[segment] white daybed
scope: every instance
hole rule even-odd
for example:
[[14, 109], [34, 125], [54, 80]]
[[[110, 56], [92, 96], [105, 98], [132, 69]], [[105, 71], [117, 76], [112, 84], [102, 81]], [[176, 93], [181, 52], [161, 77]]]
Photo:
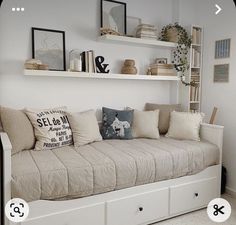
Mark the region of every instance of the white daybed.
[[[223, 130], [222, 126], [202, 124], [200, 132], [202, 139], [217, 145], [220, 151], [219, 164], [210, 166], [195, 175], [184, 176], [177, 178], [131, 187], [124, 189], [71, 200], [57, 201], [40, 200], [29, 202], [30, 213], [28, 218], [23, 222], [17, 225], [49, 225], [53, 224], [62, 225], [130, 225], [148, 224], [205, 207], [212, 199], [220, 196], [221, 168]], [[6, 203], [11, 197], [11, 182], [12, 178], [11, 165], [11, 144], [6, 133], [1, 133], [1, 139], [3, 147], [4, 165], [4, 202]], [[5, 225], [10, 224], [6, 218]]]

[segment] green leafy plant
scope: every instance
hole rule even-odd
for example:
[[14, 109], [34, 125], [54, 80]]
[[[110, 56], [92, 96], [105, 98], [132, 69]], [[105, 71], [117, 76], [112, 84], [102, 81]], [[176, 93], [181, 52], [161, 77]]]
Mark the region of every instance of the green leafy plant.
[[170, 24], [162, 28], [160, 40], [163, 41], [172, 41], [177, 42], [177, 46], [173, 51], [173, 59], [172, 63], [173, 63], [176, 70], [176, 71], [181, 72], [181, 80], [186, 86], [188, 85], [195, 86], [195, 82], [186, 83], [184, 80], [185, 74], [189, 69], [188, 53], [191, 46], [192, 41], [191, 36], [189, 36], [187, 32], [182, 26], [177, 23], [173, 23], [175, 24]]

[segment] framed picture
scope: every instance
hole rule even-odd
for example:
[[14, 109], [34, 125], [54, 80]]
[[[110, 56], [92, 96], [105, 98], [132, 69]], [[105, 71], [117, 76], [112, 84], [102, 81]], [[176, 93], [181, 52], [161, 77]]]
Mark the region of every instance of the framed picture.
[[101, 0], [101, 28], [106, 28], [114, 31], [119, 33], [121, 35], [126, 35], [126, 29], [127, 31], [126, 24], [126, 3], [110, 0]]
[[65, 32], [63, 31], [46, 29], [38, 28], [34, 28], [33, 26], [32, 31], [32, 57], [36, 59], [41, 60], [43, 64], [47, 64], [49, 66], [49, 70], [64, 71], [66, 70], [65, 48]]
[[230, 57], [231, 40], [232, 39], [223, 39], [225, 40], [220, 40], [215, 42], [215, 59], [228, 58]]
[[214, 82], [229, 82], [229, 64], [218, 64], [220, 65], [215, 65], [214, 68]]
[[167, 64], [167, 58], [156, 58], [156, 64]]

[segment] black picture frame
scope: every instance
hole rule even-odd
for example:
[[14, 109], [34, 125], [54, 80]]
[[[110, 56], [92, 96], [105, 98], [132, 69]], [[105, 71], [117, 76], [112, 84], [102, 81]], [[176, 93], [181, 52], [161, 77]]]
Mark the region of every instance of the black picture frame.
[[[31, 32], [32, 30], [32, 58], [41, 60], [43, 64], [47, 64], [49, 66], [49, 70], [58, 71], [65, 71], [66, 69], [66, 64], [65, 35], [65, 31], [48, 29], [42, 28], [32, 27]], [[50, 57], [50, 53], [51, 55], [53, 57]], [[58, 34], [58, 36], [55, 35]]]
[[[105, 3], [107, 3], [107, 2], [112, 4], [113, 3], [115, 5], [119, 5], [123, 6], [123, 12], [124, 16], [123, 21], [123, 30], [118, 30], [118, 34], [119, 33], [122, 35], [126, 35], [127, 33], [127, 8], [126, 3], [118, 1], [108, 0], [101, 0], [101, 28], [104, 28], [104, 8]], [[105, 27], [105, 28], [109, 28], [107, 27]]]

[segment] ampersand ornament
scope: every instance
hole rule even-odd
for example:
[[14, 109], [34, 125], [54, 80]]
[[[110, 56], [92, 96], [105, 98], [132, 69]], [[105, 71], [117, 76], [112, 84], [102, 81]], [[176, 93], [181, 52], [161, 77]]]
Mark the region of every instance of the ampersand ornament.
[[108, 73], [111, 71], [108, 69], [107, 68], [109, 64], [106, 64], [104, 63], [105, 59], [103, 56], [97, 56], [95, 59], [95, 61], [97, 69], [97, 73]]

